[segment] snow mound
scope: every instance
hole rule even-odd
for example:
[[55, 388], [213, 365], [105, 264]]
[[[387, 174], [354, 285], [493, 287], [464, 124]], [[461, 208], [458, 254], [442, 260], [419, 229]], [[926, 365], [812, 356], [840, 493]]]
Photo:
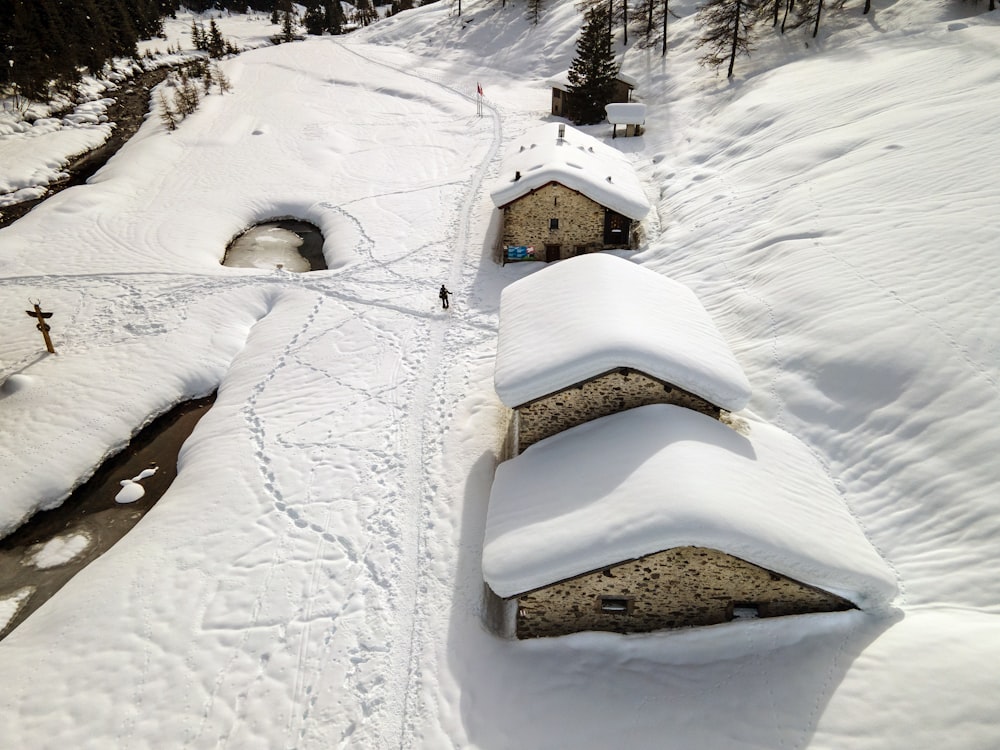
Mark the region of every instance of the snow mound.
[[702, 414], [672, 405], [649, 405], [595, 420], [544, 440], [498, 467], [490, 499], [483, 559], [484, 578], [497, 595], [509, 597], [610, 565], [684, 545], [712, 548], [846, 598], [863, 609], [886, 606], [897, 593], [896, 577], [865, 537], [828, 476], [805, 445], [786, 432], [763, 422], [748, 422], [747, 437]]
[[494, 383], [501, 400], [512, 408], [617, 368], [630, 367], [688, 390], [729, 411], [740, 410], [750, 399], [750, 385], [739, 364], [695, 295], [685, 286], [615, 255], [589, 254], [553, 264], [504, 288], [501, 296], [499, 334]]

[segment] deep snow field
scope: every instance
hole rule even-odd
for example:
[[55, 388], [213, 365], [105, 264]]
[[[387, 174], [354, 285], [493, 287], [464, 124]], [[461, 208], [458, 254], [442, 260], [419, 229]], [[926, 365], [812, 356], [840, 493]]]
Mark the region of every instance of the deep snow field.
[[[533, 28], [517, 4], [466, 0], [461, 19], [444, 2], [411, 11], [350, 35], [258, 49], [222, 62], [234, 91], [211, 96], [172, 134], [155, 115], [88, 185], [67, 189], [0, 233], [0, 301], [7, 317], [0, 354], [0, 531], [12, 530], [38, 508], [54, 506], [149, 419], [187, 398], [220, 393], [181, 451], [178, 479], [138, 526], [0, 643], [3, 748], [738, 748], [999, 748], [1000, 535], [1000, 288], [998, 12], [945, 0], [875, 0], [868, 18], [856, 6], [827, 16], [819, 40], [794, 32], [738, 62], [733, 81], [697, 66], [693, 1], [674, 3], [669, 57], [630, 44], [623, 61], [649, 111], [645, 136], [613, 141], [634, 160], [653, 206], [640, 250], [625, 256], [691, 287], [710, 313], [754, 387], [747, 413], [799, 437], [823, 465], [873, 545], [896, 573], [900, 594], [891, 609], [732, 623], [709, 628], [630, 636], [596, 633], [520, 642], [499, 639], [484, 627], [481, 558], [488, 495], [502, 437], [503, 413], [492, 384], [499, 291], [539, 267], [491, 261], [498, 221], [488, 196], [507, 142], [550, 117], [547, 79], [570, 66], [581, 18], [571, 2], [552, 4]], [[310, 220], [324, 231], [329, 270], [305, 274], [220, 266], [227, 242], [254, 222], [281, 216]], [[47, 179], [74, 146], [0, 129], [0, 163]], [[235, 16], [220, 19], [222, 32], [237, 41], [266, 38], [270, 24]], [[49, 311], [57, 356], [48, 356], [25, 310], [33, 298]], [[443, 282], [455, 293], [451, 310], [441, 312], [435, 291]], [[191, 17], [179, 13], [170, 39], [186, 39]], [[483, 117], [476, 116], [476, 82], [487, 94]], [[610, 125], [585, 128], [610, 143]]]

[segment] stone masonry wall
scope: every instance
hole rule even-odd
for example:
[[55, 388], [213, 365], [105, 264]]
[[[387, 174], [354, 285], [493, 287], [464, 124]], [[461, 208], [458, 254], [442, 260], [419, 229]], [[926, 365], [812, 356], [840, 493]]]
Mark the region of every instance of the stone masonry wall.
[[[510, 204], [504, 209], [503, 245], [534, 246], [536, 255], [540, 259], [545, 259], [544, 248], [546, 244], [557, 244], [561, 246], [559, 259], [572, 257], [583, 252], [603, 249], [604, 219], [605, 209], [599, 204], [579, 193], [557, 183], [550, 183]], [[548, 229], [552, 218], [559, 219], [559, 228], [554, 230]]]
[[[555, 636], [586, 630], [597, 630], [625, 633], [717, 624], [733, 619], [733, 606], [756, 605], [760, 618], [851, 609], [855, 606], [846, 600], [716, 550], [697, 547], [681, 547], [659, 552], [561, 582], [517, 597], [516, 636], [520, 638]], [[620, 607], [625, 604], [621, 612], [604, 612], [601, 606]], [[604, 603], [601, 597], [610, 597], [611, 601]]]
[[539, 440], [591, 420], [637, 407], [652, 404], [672, 404], [688, 408], [718, 419], [722, 410], [702, 398], [682, 389], [628, 368], [621, 368], [547, 396], [517, 408], [518, 453]]

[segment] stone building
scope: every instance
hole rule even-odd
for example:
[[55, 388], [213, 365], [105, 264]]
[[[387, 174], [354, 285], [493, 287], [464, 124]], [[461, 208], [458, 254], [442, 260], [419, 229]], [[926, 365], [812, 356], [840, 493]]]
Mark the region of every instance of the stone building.
[[718, 624], [741, 618], [769, 617], [856, 609], [850, 601], [714, 549], [686, 546], [660, 551], [517, 595], [516, 634], [518, 638], [562, 635], [583, 630], [596, 630], [626, 633]]
[[886, 607], [897, 592], [896, 577], [864, 536], [830, 478], [806, 446], [784, 431], [762, 422], [741, 419], [740, 431], [702, 414], [676, 406], [652, 405], [605, 417], [543, 440], [498, 468], [490, 499], [483, 556], [484, 581], [507, 606], [507, 634], [525, 638], [598, 630], [626, 633], [720, 624], [735, 620]]
[[[573, 120], [575, 116], [573, 104], [573, 94], [571, 93], [567, 70], [549, 80], [552, 92], [551, 101], [551, 115]], [[636, 80], [623, 73], [619, 72], [616, 78], [611, 100], [612, 103], [626, 103], [631, 101], [631, 96], [636, 84]]]
[[631, 163], [623, 153], [576, 129], [563, 124], [549, 123], [527, 133], [512, 143], [502, 166], [498, 185], [490, 194], [503, 217], [500, 240], [504, 260], [532, 260], [553, 261], [611, 248], [629, 248], [633, 245], [634, 225], [647, 215], [651, 207]]
[[543, 269], [506, 286], [501, 296], [498, 345], [493, 383], [502, 402], [514, 411], [509, 452], [515, 454], [541, 439], [602, 416], [650, 404], [677, 404], [718, 419], [724, 411], [740, 410], [749, 400], [750, 385], [731, 351], [694, 294], [684, 286], [628, 260], [607, 254], [581, 256]]

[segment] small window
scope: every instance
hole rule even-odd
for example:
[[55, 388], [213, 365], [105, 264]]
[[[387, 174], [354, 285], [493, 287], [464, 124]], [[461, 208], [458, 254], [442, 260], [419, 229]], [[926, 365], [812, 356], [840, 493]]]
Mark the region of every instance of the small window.
[[622, 597], [600, 596], [600, 611], [607, 614], [624, 615], [630, 614], [632, 601], [631, 599]]
[[760, 608], [758, 604], [746, 602], [734, 602], [732, 609], [732, 620], [743, 620], [756, 619], [760, 617]]
[[550, 218], [549, 223], [549, 230], [559, 230], [559, 218]]

